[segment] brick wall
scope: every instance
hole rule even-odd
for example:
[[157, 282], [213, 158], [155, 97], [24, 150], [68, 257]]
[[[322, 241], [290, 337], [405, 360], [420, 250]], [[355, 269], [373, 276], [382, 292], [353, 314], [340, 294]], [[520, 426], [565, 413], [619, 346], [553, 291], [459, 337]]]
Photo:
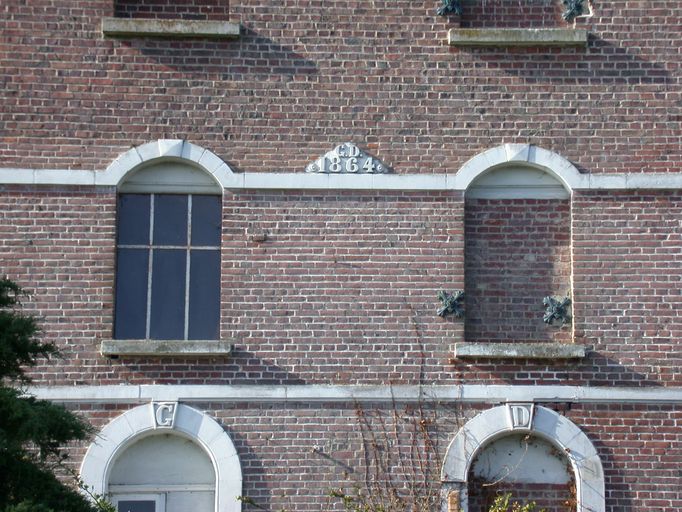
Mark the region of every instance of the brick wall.
[[124, 358], [112, 360], [99, 356], [100, 341], [111, 337], [113, 318], [115, 195], [110, 188], [97, 193], [47, 187], [38, 193], [22, 187], [6, 187], [0, 196], [3, 206], [0, 210], [0, 268], [35, 293], [27, 307], [41, 316], [47, 339], [57, 342], [66, 360], [35, 368], [36, 383], [167, 383], [290, 383], [343, 382], [350, 383], [419, 382], [427, 368], [430, 376], [445, 378], [452, 341], [462, 337], [463, 322], [437, 317], [438, 290], [463, 287], [462, 197], [452, 193], [226, 193], [223, 204], [221, 339], [235, 342], [235, 353], [224, 359], [170, 358]]
[[462, 14], [460, 20], [460, 26], [464, 28], [476, 28], [480, 27], [491, 28], [496, 27], [517, 28], [564, 27], [566, 23], [561, 19], [562, 10], [560, 1], [552, 0], [517, 0], [513, 1], [497, 0], [464, 0], [462, 4]]
[[652, 383], [680, 383], [678, 368], [681, 363], [678, 342], [682, 333], [682, 297], [679, 292], [682, 270], [680, 263], [680, 250], [682, 238], [682, 198], [678, 192], [630, 191], [602, 193], [596, 192], [574, 194], [573, 229], [575, 316], [576, 341], [596, 344], [599, 359], [610, 361], [628, 369], [629, 376], [623, 375], [622, 380], [634, 382], [645, 381]]
[[641, 404], [615, 405], [577, 405], [566, 415], [573, 421], [591, 438], [597, 449], [603, 465], [606, 478], [606, 502], [608, 511], [631, 510], [635, 511], [656, 510], [664, 511], [679, 509], [682, 505], [682, 475], [679, 470], [682, 459], [682, 446], [676, 438], [682, 419], [679, 408], [667, 405], [654, 406]]
[[115, 17], [134, 18], [201, 20], [229, 20], [229, 2], [225, 0], [194, 0], [190, 1], [160, 0], [114, 0]]
[[600, 1], [593, 17], [578, 21], [591, 32], [589, 48], [453, 49], [446, 45], [446, 32], [459, 22], [435, 14], [439, 1], [381, 0], [369, 5], [363, 2], [296, 0], [273, 2], [247, 0], [230, 5], [230, 20], [243, 23], [242, 37], [233, 41], [138, 39], [105, 39], [100, 34], [101, 17], [113, 15], [113, 0], [39, 0], [7, 3], [0, 14], [1, 113], [0, 165], [14, 167], [103, 169], [128, 147], [161, 138], [186, 138], [219, 154], [239, 171], [303, 171], [306, 164], [345, 140], [355, 141], [401, 173], [454, 173], [465, 161], [484, 150], [508, 142], [533, 143], [558, 152], [588, 172], [677, 172], [681, 165], [679, 48], [682, 5], [676, 0], [661, 1], [653, 5], [618, 0]]
[[466, 340], [473, 342], [514, 342], [547, 341], [570, 342], [572, 338], [570, 326], [548, 325], [543, 322], [543, 298], [547, 296], [563, 297], [570, 293], [571, 260], [570, 247], [570, 201], [526, 199], [504, 200], [468, 199], [466, 203], [465, 232], [466, 247], [465, 258], [466, 286]]
[[111, 319], [114, 270], [115, 195], [111, 189], [41, 187], [27, 191], [21, 187], [3, 186], [0, 190], [0, 270], [34, 294], [24, 301], [24, 310], [38, 316], [44, 339], [56, 342], [64, 357], [43, 365], [36, 375], [39, 381], [56, 381], [78, 383], [88, 371], [97, 370], [101, 364], [94, 356], [96, 341], [111, 329]]
[[[526, 203], [519, 211], [489, 212], [483, 202], [465, 212], [462, 194], [409, 192], [227, 192], [223, 201], [221, 337], [235, 341], [235, 354], [224, 358], [101, 358], [98, 343], [112, 334], [116, 192], [110, 188], [1, 186], [0, 191], [0, 269], [34, 292], [25, 309], [40, 316], [46, 339], [55, 341], [65, 357], [38, 366], [32, 374], [37, 385], [185, 383], [196, 384], [334, 383], [339, 384], [569, 384], [591, 386], [680, 386], [682, 318], [681, 313], [682, 198], [678, 192], [621, 191], [577, 192], [548, 215], [546, 203]], [[682, 3], [668, 0], [647, 4], [609, 0], [596, 2], [594, 16], [576, 22], [590, 31], [588, 48], [453, 49], [446, 45], [447, 28], [467, 26], [567, 26], [557, 20], [557, 6], [548, 2], [466, 4], [462, 20], [435, 16], [438, 2], [393, 1], [363, 2], [300, 0], [232, 3], [228, 19], [242, 22], [242, 36], [235, 41], [102, 38], [101, 17], [114, 15], [147, 16], [146, 3], [104, 0], [7, 2], [0, 11], [0, 168], [103, 169], [131, 146], [162, 138], [185, 138], [220, 155], [237, 171], [303, 172], [306, 164], [343, 141], [351, 140], [400, 173], [454, 173], [472, 156], [504, 142], [532, 143], [564, 155], [586, 173], [679, 172], [682, 163], [680, 63]], [[502, 258], [491, 258], [489, 236], [506, 223], [533, 217], [533, 235], [551, 231], [554, 243], [532, 247], [559, 264], [544, 273], [543, 282], [565, 284], [569, 234], [572, 249], [575, 341], [594, 348], [582, 361], [485, 360], [465, 362], [451, 359], [453, 343], [464, 340], [464, 323], [436, 317], [436, 291], [461, 288]], [[362, 479], [364, 455], [354, 406], [331, 404], [198, 404], [224, 425], [236, 444], [245, 472], [244, 492], [268, 509], [320, 510], [330, 488]], [[679, 406], [606, 405], [561, 406], [594, 443], [605, 466], [608, 512], [682, 509]], [[227, 4], [165, 3], [158, 16], [225, 18]], [[440, 454], [466, 417], [490, 405], [481, 404], [460, 414], [440, 409]], [[99, 428], [128, 407], [103, 403], [80, 408]], [[571, 340], [561, 336], [516, 329], [514, 338]], [[471, 308], [467, 338], [498, 339], [500, 321], [492, 334], [473, 331]], [[517, 244], [510, 238], [494, 250], [511, 253]], [[512, 282], [519, 282], [519, 264], [506, 266]], [[469, 251], [485, 241], [487, 247], [465, 256], [465, 226]], [[321, 444], [331, 459], [311, 451], [313, 442]], [[393, 413], [384, 410], [384, 426], [390, 430]], [[74, 448], [76, 464], [84, 449]], [[496, 283], [494, 273], [481, 278]]]

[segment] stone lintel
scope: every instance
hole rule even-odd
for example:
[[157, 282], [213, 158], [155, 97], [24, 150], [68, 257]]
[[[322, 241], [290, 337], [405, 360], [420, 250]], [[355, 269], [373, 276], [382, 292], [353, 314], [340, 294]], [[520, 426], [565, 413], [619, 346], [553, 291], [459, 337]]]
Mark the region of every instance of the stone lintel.
[[113, 37], [162, 37], [185, 38], [218, 38], [222, 39], [233, 38], [238, 38], [240, 34], [240, 24], [225, 21], [201, 20], [159, 19], [124, 18], [107, 17], [102, 19], [102, 35]]
[[482, 359], [547, 359], [551, 360], [564, 359], [580, 359], [586, 357], [587, 349], [586, 345], [553, 343], [481, 343], [462, 342], [455, 344], [455, 357], [461, 359], [477, 358]]
[[503, 47], [518, 46], [531, 46], [535, 47], [548, 46], [586, 46], [588, 39], [587, 31], [582, 29], [560, 28], [546, 28], [542, 29], [520, 28], [455, 28], [448, 31], [448, 43], [452, 46], [499, 46]]
[[101, 346], [101, 354], [105, 356], [223, 356], [232, 353], [232, 345], [228, 342], [213, 340], [103, 340]]

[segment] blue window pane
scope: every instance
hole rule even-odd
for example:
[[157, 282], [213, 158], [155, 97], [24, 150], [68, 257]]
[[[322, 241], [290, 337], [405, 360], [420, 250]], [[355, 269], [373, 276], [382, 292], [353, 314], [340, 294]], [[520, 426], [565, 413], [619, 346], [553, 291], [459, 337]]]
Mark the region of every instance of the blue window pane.
[[192, 250], [190, 259], [189, 327], [188, 338], [198, 340], [219, 340], [220, 292], [220, 250]]
[[156, 504], [155, 501], [149, 500], [119, 500], [117, 508], [118, 512], [155, 512], [156, 508], [155, 507]]
[[125, 245], [149, 245], [150, 199], [150, 195], [134, 194], [120, 194], [118, 200], [118, 244]]
[[188, 195], [155, 195], [154, 202], [154, 228], [153, 243], [156, 245], [187, 245], [187, 231], [188, 227], [187, 210]]
[[193, 246], [220, 246], [221, 224], [221, 198], [218, 196], [205, 196], [197, 195], [192, 197], [192, 213], [191, 242]]
[[118, 339], [142, 339], [146, 337], [146, 326], [148, 267], [148, 251], [144, 249], [119, 249], [117, 253], [116, 294], [116, 302], [114, 336]]
[[162, 250], [153, 250], [150, 335], [152, 339], [184, 339], [185, 298], [186, 250]]

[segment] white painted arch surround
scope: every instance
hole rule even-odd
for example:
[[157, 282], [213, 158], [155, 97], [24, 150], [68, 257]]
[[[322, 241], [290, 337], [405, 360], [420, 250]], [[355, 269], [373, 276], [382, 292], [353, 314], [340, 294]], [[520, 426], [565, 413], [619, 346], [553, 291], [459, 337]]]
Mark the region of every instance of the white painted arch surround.
[[216, 474], [215, 502], [215, 512], [241, 512], [241, 502], [236, 499], [241, 495], [242, 485], [242, 474], [238, 454], [229, 436], [219, 424], [208, 415], [183, 404], [177, 404], [177, 409], [172, 427], [158, 427], [155, 420], [153, 402], [134, 408], [117, 417], [104, 427], [87, 451], [81, 466], [80, 474], [83, 481], [93, 493], [107, 495], [109, 474], [118, 456], [133, 443], [146, 436], [172, 432], [196, 442], [208, 455], [212, 463]]
[[[587, 436], [572, 422], [565, 417], [545, 407], [535, 405], [535, 411], [530, 428], [525, 430], [545, 440], [560, 449], [568, 458], [575, 476], [577, 504], [577, 512], [605, 512], [605, 486], [603, 468], [598, 453]], [[499, 406], [487, 410], [474, 417], [461, 428], [447, 449], [441, 472], [441, 479], [444, 484], [460, 483], [465, 490], [470, 467], [476, 457], [487, 444], [506, 435], [521, 430], [510, 425], [508, 406]], [[466, 503], [462, 503], [463, 509], [467, 510]]]
[[501, 167], [513, 164], [518, 164], [543, 171], [556, 179], [570, 193], [574, 189], [582, 187], [585, 178], [571, 162], [556, 153], [536, 146], [525, 144], [504, 144], [478, 154], [465, 163], [457, 173], [457, 189], [466, 190], [479, 178], [485, 174]]

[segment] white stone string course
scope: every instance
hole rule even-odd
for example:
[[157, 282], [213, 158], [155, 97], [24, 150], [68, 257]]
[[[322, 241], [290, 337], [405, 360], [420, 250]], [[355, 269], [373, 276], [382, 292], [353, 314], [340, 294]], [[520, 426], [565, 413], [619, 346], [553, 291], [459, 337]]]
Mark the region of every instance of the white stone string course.
[[464, 164], [456, 174], [398, 174], [399, 169], [393, 174], [327, 173], [302, 172], [292, 173], [251, 172], [234, 173], [227, 163], [211, 151], [183, 140], [158, 140], [128, 150], [104, 170], [31, 169], [15, 168], [0, 168], [0, 184], [66, 185], [117, 186], [126, 174], [149, 162], [168, 160], [191, 162], [207, 171], [223, 189], [255, 189], [372, 190], [465, 190], [481, 174], [496, 166], [512, 163], [523, 163], [529, 166], [544, 170], [555, 177], [569, 190], [672, 189], [682, 189], [682, 173], [581, 174], [574, 165], [558, 154], [535, 146], [523, 144], [507, 144], [490, 149], [475, 156]]

